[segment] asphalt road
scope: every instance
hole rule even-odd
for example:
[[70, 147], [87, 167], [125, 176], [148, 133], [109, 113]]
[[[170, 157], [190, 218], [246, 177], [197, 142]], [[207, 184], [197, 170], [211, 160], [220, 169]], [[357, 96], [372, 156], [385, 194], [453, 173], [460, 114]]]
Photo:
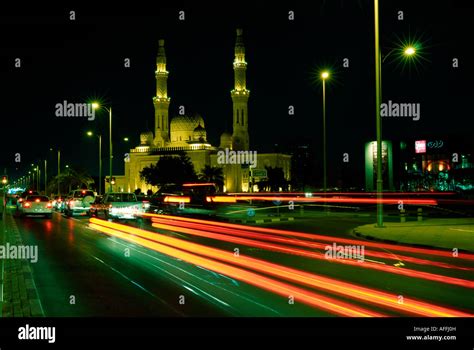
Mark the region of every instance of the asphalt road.
[[[90, 227], [89, 219], [84, 217], [69, 219], [56, 212], [51, 220], [40, 218], [7, 218], [5, 223], [19, 232], [25, 245], [38, 245], [39, 261], [31, 264], [38, 295], [46, 316], [344, 316], [359, 312], [370, 315], [406, 316], [427, 314], [433, 316], [438, 312], [459, 312], [474, 314], [474, 301], [472, 297], [474, 260], [456, 258], [409, 251], [399, 251], [385, 247], [365, 246], [365, 262], [358, 264], [346, 264], [337, 259], [329, 260], [321, 257], [325, 252], [324, 246], [315, 247], [310, 244], [341, 244], [341, 239], [355, 239], [348, 234], [353, 227], [370, 222], [368, 217], [346, 217], [318, 218], [273, 224], [265, 226], [289, 231], [284, 233], [256, 232], [250, 227], [236, 226], [232, 228], [198, 223], [164, 220], [161, 228], [152, 227], [149, 223], [129, 223], [112, 228], [104, 228], [107, 222], [98, 222], [95, 228]], [[151, 243], [156, 236], [163, 240], [172, 237], [174, 241], [163, 243], [165, 248], [173, 247], [192, 254], [191, 259], [207, 259], [198, 264], [189, 261], [187, 256], [163, 252], [162, 248], [146, 248], [137, 238], [143, 231], [131, 235], [127, 230], [135, 225], [152, 234]], [[312, 282], [303, 281], [301, 276], [291, 279], [283, 269], [293, 269], [308, 274]], [[295, 237], [290, 233], [295, 231], [322, 235], [315, 237]], [[216, 248], [219, 252], [209, 252], [199, 250], [202, 246]], [[247, 263], [246, 257], [260, 260]], [[226, 272], [229, 265], [238, 270]], [[300, 251], [309, 252], [309, 256], [302, 255]], [[265, 265], [258, 271], [259, 263]], [[194, 243], [201, 246], [185, 246]], [[426, 303], [419, 307], [416, 302]]]

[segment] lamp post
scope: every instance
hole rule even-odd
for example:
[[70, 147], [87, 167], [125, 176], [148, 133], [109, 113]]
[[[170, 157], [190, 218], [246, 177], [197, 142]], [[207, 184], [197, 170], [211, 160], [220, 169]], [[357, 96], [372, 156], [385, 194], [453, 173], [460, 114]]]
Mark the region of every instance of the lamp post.
[[44, 173], [45, 189], [45, 195], [47, 195], [47, 159], [45, 159], [44, 162]]
[[[57, 195], [60, 196], [60, 165], [61, 153], [59, 147], [57, 150], [57, 193], [58, 191]], [[53, 151], [53, 148], [50, 148], [50, 151]]]
[[[102, 135], [100, 134], [98, 135], [97, 135], [99, 142], [99, 187], [98, 194], [101, 195], [102, 191]], [[87, 134], [89, 136], [93, 136], [93, 134], [90, 130]]]
[[[113, 155], [112, 134], [112, 107], [106, 108], [108, 107], [101, 107], [104, 108], [109, 114], [109, 177], [109, 184], [110, 184], [109, 188], [109, 192], [112, 192], [112, 184], [113, 162], [112, 163]], [[100, 108], [100, 106], [98, 103], [94, 103], [93, 102], [92, 107], [96, 110]]]
[[376, 191], [377, 193], [377, 227], [383, 227], [383, 207], [382, 200], [383, 196], [382, 161], [382, 141], [381, 118], [380, 114], [381, 102], [381, 57], [379, 35], [379, 0], [374, 0], [374, 19], [375, 41], [375, 60], [376, 106], [376, 125], [377, 169]]
[[324, 70], [321, 74], [322, 83], [323, 89], [323, 95], [322, 93], [323, 99], [323, 192], [326, 193], [327, 191], [327, 168], [326, 135], [326, 94], [325, 83], [326, 81], [329, 77], [329, 72], [325, 71]]
[[[382, 96], [382, 69], [381, 71], [382, 64], [394, 50], [393, 50], [382, 59], [380, 47], [379, 30], [379, 0], [374, 0], [374, 20], [375, 42], [375, 80], [376, 86], [376, 136], [377, 158], [377, 176], [376, 181], [377, 203], [377, 223], [376, 227], [381, 228], [383, 227], [383, 187], [382, 164], [382, 127], [380, 111]], [[408, 46], [403, 49], [403, 55], [408, 57], [416, 55], [416, 48], [413, 46]]]

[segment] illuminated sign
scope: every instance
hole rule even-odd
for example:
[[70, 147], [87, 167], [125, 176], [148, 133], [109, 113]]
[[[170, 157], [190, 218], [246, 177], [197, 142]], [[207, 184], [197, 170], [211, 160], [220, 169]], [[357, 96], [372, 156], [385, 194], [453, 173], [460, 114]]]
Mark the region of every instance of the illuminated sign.
[[427, 147], [430, 148], [442, 148], [444, 144], [445, 143], [441, 140], [437, 140], [435, 141], [430, 141], [427, 143]]
[[426, 140], [418, 140], [420, 141], [415, 141], [415, 149], [416, 153], [426, 153]]

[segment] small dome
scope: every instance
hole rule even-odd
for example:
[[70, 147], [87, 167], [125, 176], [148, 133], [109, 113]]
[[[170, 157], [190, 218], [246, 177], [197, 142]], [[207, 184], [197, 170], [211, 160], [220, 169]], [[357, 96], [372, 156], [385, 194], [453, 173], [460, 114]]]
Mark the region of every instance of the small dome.
[[154, 136], [152, 131], [145, 131], [147, 132], [142, 132], [140, 135], [140, 145], [144, 146], [152, 144]]
[[220, 148], [231, 148], [232, 142], [232, 136], [230, 133], [226, 132], [225, 132], [221, 134], [220, 139]]
[[205, 142], [207, 137], [207, 134], [205, 128], [202, 127], [201, 124], [197, 124], [199, 125], [194, 129], [193, 133], [193, 137], [194, 141]]
[[202, 127], [200, 123], [194, 130], [194, 132], [205, 131], [205, 128]]

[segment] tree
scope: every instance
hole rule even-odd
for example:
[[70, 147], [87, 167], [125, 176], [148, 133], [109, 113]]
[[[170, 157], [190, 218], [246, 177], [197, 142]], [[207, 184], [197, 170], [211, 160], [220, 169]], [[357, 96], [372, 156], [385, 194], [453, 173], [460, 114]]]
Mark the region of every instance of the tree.
[[214, 167], [207, 165], [201, 170], [200, 176], [199, 174], [199, 179], [207, 182], [211, 182], [216, 183], [217, 186], [221, 189], [224, 183], [224, 180], [223, 171], [221, 167]]
[[[93, 178], [89, 175], [85, 169], [79, 168], [75, 168], [69, 167], [65, 172], [61, 173], [59, 177], [60, 189], [61, 193], [64, 194], [69, 192], [74, 189], [85, 188], [90, 188], [90, 186], [94, 184]], [[47, 193], [56, 193], [58, 188], [58, 177], [57, 175], [51, 179], [48, 184], [48, 189]]]
[[140, 173], [140, 178], [150, 185], [155, 186], [159, 186], [170, 183], [181, 184], [185, 182], [198, 180], [195, 172], [194, 167], [190, 159], [185, 152], [180, 152], [176, 155], [170, 156], [162, 156], [155, 165], [151, 164], [149, 167], [144, 167]]
[[286, 190], [287, 186], [287, 182], [284, 176], [284, 173], [282, 168], [276, 167], [266, 167], [268, 180], [268, 187], [269, 185], [271, 191], [279, 191], [280, 186], [283, 190]]

